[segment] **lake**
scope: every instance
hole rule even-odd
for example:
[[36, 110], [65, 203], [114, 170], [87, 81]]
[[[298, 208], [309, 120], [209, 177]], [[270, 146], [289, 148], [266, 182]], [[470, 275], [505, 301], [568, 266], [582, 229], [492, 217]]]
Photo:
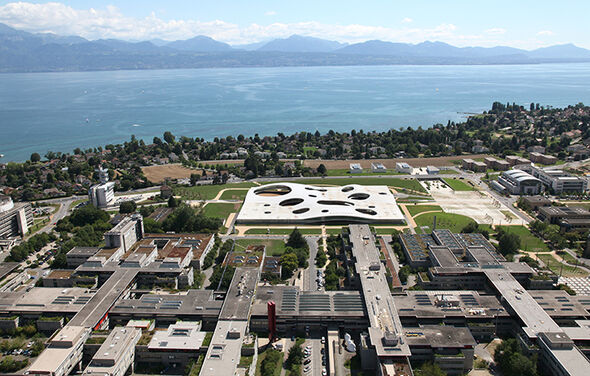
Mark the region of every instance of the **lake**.
[[557, 107], [581, 102], [590, 103], [590, 63], [578, 64], [505, 65], [479, 66], [376, 66], [241, 68], [210, 69], [0, 74], [0, 153], [5, 155], [1, 162], [27, 160], [33, 151], [43, 155], [47, 150], [69, 152], [76, 147], [86, 148], [127, 141], [133, 134], [151, 144], [153, 136], [161, 136], [167, 129], [177, 136], [183, 135], [211, 140], [215, 137], [246, 135], [274, 135], [280, 132], [288, 135], [300, 131], [316, 131], [385, 130], [403, 127], [429, 127], [436, 123], [463, 120], [467, 113], [477, 113], [489, 109], [494, 101], [519, 103], [528, 107], [530, 102]]

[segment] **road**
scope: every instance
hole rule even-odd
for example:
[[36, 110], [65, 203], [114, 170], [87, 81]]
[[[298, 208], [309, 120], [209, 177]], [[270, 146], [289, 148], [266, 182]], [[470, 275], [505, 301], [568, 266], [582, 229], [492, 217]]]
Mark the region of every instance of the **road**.
[[317, 254], [318, 250], [318, 241], [321, 237], [313, 236], [306, 236], [305, 238], [309, 246], [310, 253], [309, 258], [309, 267], [304, 270], [304, 280], [303, 287], [305, 291], [313, 291], [317, 290], [316, 277], [317, 279], [317, 268], [315, 264], [315, 258]]

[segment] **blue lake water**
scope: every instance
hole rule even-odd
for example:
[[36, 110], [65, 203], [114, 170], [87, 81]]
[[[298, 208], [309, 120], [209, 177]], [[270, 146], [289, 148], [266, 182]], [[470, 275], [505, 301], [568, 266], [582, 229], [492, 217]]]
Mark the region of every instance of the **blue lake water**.
[[279, 132], [289, 134], [299, 131], [314, 131], [387, 130], [391, 128], [428, 126], [464, 119], [464, 113], [479, 112], [489, 109], [493, 101], [514, 102], [527, 106], [532, 101], [544, 105], [563, 106], [580, 102], [590, 103], [590, 64], [548, 64], [543, 65], [475, 66], [379, 66], [212, 69], [6, 74], [0, 74], [0, 153], [5, 155], [2, 161], [27, 159], [33, 151], [43, 154], [48, 150], [68, 152], [77, 147], [91, 147], [128, 140], [132, 134], [149, 142], [168, 129], [175, 134], [208, 139], [230, 135], [274, 135]]

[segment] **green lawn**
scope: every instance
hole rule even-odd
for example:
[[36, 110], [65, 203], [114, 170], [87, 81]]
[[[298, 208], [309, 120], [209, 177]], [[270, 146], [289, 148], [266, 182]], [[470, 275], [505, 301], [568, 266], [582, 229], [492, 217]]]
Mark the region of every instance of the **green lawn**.
[[236, 242], [236, 250], [244, 250], [250, 245], [266, 245], [266, 255], [273, 256], [279, 256], [283, 254], [285, 249], [285, 242], [280, 239], [238, 239]]
[[470, 184], [458, 179], [450, 178], [445, 178], [444, 181], [446, 183], [454, 190], [457, 191], [472, 191], [476, 189]]
[[575, 258], [567, 252], [565, 251], [558, 251], [557, 254], [564, 259], [567, 263], [575, 265], [578, 262], [576, 258]]
[[562, 263], [558, 262], [552, 255], [548, 254], [537, 254], [538, 258], [542, 260], [547, 266], [552, 271], [556, 274], [561, 275], [565, 277], [585, 277], [589, 274], [583, 270], [579, 268]]
[[203, 214], [210, 217], [220, 218], [224, 219], [228, 217], [230, 213], [237, 212], [239, 211], [239, 204], [225, 203], [210, 203], [203, 207]]
[[406, 207], [411, 215], [414, 216], [417, 214], [424, 212], [431, 211], [442, 211], [441, 207], [437, 205], [406, 205]]
[[513, 233], [519, 236], [521, 241], [521, 249], [525, 251], [538, 252], [545, 252], [549, 251], [547, 245], [539, 238], [532, 234], [528, 228], [524, 226], [495, 226], [497, 227], [501, 227], [508, 231], [509, 233]]
[[[341, 186], [350, 184], [369, 185], [385, 185], [397, 188], [408, 189], [423, 193], [427, 193], [423, 186], [415, 179], [411, 179], [391, 178], [387, 177], [383, 178], [375, 177], [356, 177], [352, 176], [348, 178], [336, 178], [324, 179], [320, 178], [316, 179], [308, 179], [296, 180], [295, 183], [317, 185], [332, 185]], [[275, 184], [275, 182], [265, 184]]]
[[[248, 229], [244, 234], [262, 234], [283, 235], [289, 235], [294, 230], [289, 228], [274, 228], [256, 228]], [[298, 229], [304, 235], [321, 235], [321, 229]]]
[[365, 172], [361, 173], [350, 174], [350, 170], [348, 169], [331, 169], [327, 171], [327, 175], [330, 176], [349, 176], [347, 175], [356, 176], [361, 176], [384, 175], [401, 175], [403, 174], [397, 172], [394, 170], [388, 170], [383, 172], [375, 173], [371, 172], [371, 169], [364, 169]]
[[458, 233], [469, 223], [474, 221], [472, 218], [465, 216], [457, 214], [441, 212], [435, 213], [426, 213], [418, 216], [414, 218], [415, 221], [418, 227], [427, 226], [432, 230], [434, 215], [437, 219], [437, 225], [436, 225], [438, 229], [448, 229], [454, 232]]
[[248, 191], [249, 190], [244, 190], [240, 189], [238, 190], [228, 190], [222, 193], [221, 197], [219, 198], [222, 200], [238, 200], [243, 201]]
[[244, 183], [229, 184], [217, 185], [207, 185], [188, 187], [178, 187], [174, 188], [174, 194], [180, 196], [184, 199], [193, 200], [209, 200], [214, 198], [222, 189], [233, 188], [247, 188], [255, 186], [253, 183], [246, 182]]

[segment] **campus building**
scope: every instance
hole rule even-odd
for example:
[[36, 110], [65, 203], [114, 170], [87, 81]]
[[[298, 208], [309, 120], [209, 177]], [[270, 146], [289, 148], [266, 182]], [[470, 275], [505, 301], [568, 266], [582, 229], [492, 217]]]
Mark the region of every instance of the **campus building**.
[[588, 187], [588, 183], [586, 178], [574, 176], [559, 169], [542, 168], [530, 165], [523, 168], [524, 170], [540, 180], [546, 188], [555, 194], [570, 193], [584, 193]]
[[34, 221], [32, 209], [30, 203], [14, 203], [11, 197], [2, 195], [0, 195], [0, 239], [5, 239], [25, 235], [28, 231], [29, 227], [32, 226]]
[[542, 190], [542, 184], [540, 180], [521, 170], [513, 169], [514, 170], [504, 171], [498, 178], [498, 182], [508, 193], [518, 195], [538, 195]]
[[243, 224], [286, 224], [359, 223], [404, 223], [404, 217], [397, 204], [393, 195], [387, 186], [365, 186], [353, 184], [340, 187], [323, 187], [293, 183], [280, 183], [251, 188], [248, 192], [243, 205], [236, 219], [236, 223]]

